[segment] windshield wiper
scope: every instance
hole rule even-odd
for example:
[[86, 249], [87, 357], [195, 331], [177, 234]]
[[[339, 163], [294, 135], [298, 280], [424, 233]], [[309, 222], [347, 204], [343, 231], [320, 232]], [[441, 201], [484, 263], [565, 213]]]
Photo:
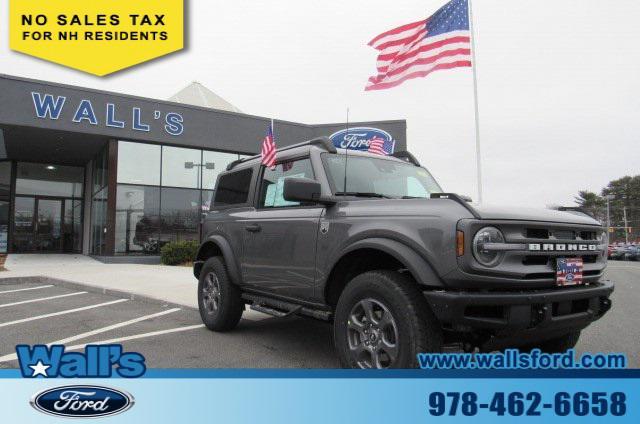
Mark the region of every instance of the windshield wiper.
[[424, 199], [427, 197], [421, 196], [414, 196], [404, 195], [406, 196], [402, 196], [401, 199]]
[[378, 193], [372, 192], [336, 192], [335, 195], [338, 196], [346, 196], [361, 197], [382, 198], [389, 199], [393, 199], [393, 197]]

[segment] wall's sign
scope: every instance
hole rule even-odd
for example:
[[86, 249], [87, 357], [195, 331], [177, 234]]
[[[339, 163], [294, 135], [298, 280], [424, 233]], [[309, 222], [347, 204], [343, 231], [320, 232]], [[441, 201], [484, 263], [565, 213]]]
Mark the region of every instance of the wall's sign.
[[390, 154], [394, 153], [395, 145], [395, 141], [389, 133], [381, 129], [369, 127], [355, 127], [351, 128], [345, 129], [336, 132], [329, 137], [336, 148], [366, 151], [381, 154]]
[[[171, 136], [180, 136], [184, 130], [184, 120], [181, 114], [174, 112], [165, 112], [158, 110], [154, 110], [152, 120], [144, 120], [142, 108], [136, 106], [126, 110], [119, 110], [114, 102], [97, 105], [89, 99], [83, 99], [75, 104], [68, 104], [66, 97], [37, 92], [31, 92], [35, 114], [39, 119], [59, 120], [63, 115], [64, 108], [72, 108], [71, 121], [76, 124], [84, 123], [96, 126], [100, 125], [111, 128], [130, 129], [135, 131], [150, 132], [153, 125], [161, 125], [164, 131]], [[101, 115], [96, 110], [105, 110]]]

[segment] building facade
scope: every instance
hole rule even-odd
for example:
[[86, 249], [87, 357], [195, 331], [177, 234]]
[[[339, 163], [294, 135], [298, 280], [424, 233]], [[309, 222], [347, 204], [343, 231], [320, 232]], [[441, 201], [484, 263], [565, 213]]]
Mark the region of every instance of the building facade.
[[[139, 255], [157, 255], [161, 246], [168, 241], [198, 239], [202, 214], [209, 206], [217, 175], [233, 160], [258, 153], [270, 119], [249, 115], [21, 78], [0, 75], [0, 253], [72, 252], [98, 256]], [[345, 127], [343, 123], [312, 125], [274, 120], [277, 146], [285, 146], [320, 136], [336, 134]], [[351, 126], [379, 129], [393, 138], [396, 150], [406, 150], [406, 122], [402, 121], [355, 122]]]

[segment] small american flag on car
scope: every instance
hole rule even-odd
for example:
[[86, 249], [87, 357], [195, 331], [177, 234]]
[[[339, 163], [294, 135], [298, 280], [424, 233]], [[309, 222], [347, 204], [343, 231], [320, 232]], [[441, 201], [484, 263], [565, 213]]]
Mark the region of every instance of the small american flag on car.
[[393, 140], [386, 141], [378, 136], [374, 136], [369, 142], [368, 152], [381, 155], [388, 155], [392, 152], [393, 148]]
[[583, 262], [582, 258], [559, 258], [557, 261], [557, 267], [556, 284], [560, 286], [575, 285], [582, 284], [583, 274]]
[[261, 152], [262, 164], [272, 169], [276, 168], [275, 167], [276, 159], [276, 145], [274, 140], [273, 131], [273, 123], [270, 123], [267, 133], [264, 139], [263, 139]]
[[380, 90], [395, 87], [410, 79], [423, 77], [435, 71], [460, 67], [471, 67], [471, 38], [468, 0], [452, 0], [443, 6], [429, 18], [407, 24], [385, 32], [379, 35], [369, 42], [369, 45], [379, 51], [377, 62], [377, 75], [370, 77], [365, 90]]

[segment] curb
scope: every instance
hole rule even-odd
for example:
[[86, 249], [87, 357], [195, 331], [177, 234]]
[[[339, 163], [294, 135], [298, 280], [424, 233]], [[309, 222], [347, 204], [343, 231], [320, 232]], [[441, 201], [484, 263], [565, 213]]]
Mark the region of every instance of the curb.
[[71, 289], [83, 290], [88, 292], [109, 295], [132, 300], [169, 307], [174, 307], [191, 310], [198, 311], [196, 307], [171, 302], [144, 295], [136, 294], [122, 290], [99, 287], [71, 281], [43, 276], [26, 276], [24, 277], [16, 277], [0, 278], [0, 285], [19, 284], [29, 283], [34, 284], [51, 284]]

